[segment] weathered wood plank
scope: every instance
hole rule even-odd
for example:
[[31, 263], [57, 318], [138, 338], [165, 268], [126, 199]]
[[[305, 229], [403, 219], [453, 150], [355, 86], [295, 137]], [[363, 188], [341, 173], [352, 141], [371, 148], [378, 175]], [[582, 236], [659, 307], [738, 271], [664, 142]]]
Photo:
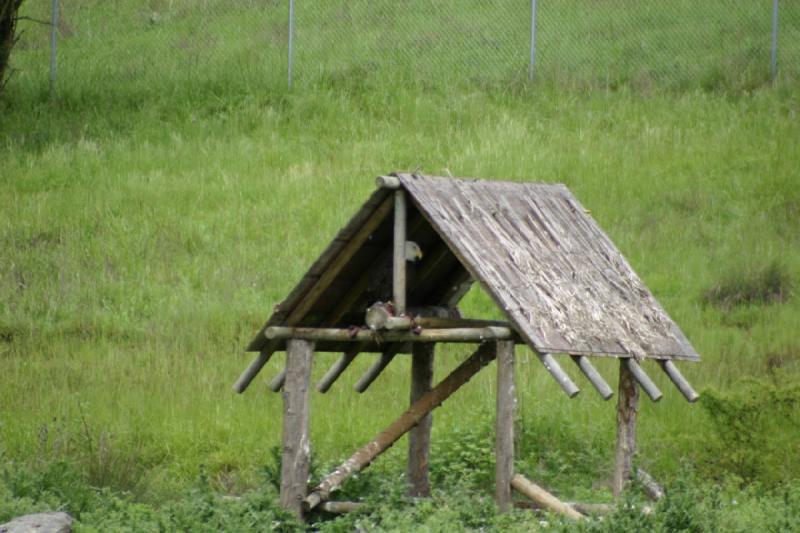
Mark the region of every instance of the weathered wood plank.
[[620, 360], [618, 392], [616, 449], [615, 456], [615, 466], [612, 487], [614, 498], [618, 499], [624, 490], [632, 475], [632, 468], [633, 460], [636, 449], [636, 420], [638, 411], [639, 391], [629, 365], [625, 364], [625, 360]]
[[495, 487], [495, 499], [501, 513], [510, 510], [512, 502], [511, 487], [511, 480], [514, 474], [514, 433], [513, 428], [516, 397], [515, 392], [514, 361], [514, 343], [510, 341], [497, 341], [496, 347], [497, 381], [496, 400]]
[[619, 251], [563, 185], [461, 180], [399, 174], [400, 182], [414, 202], [448, 245], [519, 329], [524, 339], [540, 352], [590, 353], [623, 356], [699, 359], [694, 350], [649, 292]]
[[281, 469], [280, 503], [282, 507], [302, 517], [303, 512], [302, 503], [307, 493], [310, 457], [309, 416], [309, 390], [313, 352], [313, 343], [302, 340], [290, 340], [287, 349], [287, 366], [286, 389], [283, 395], [284, 408], [283, 417], [283, 447]]
[[[409, 431], [406, 479], [409, 486], [408, 495], [414, 497], [429, 496], [431, 489], [429, 477], [429, 460], [431, 431], [433, 420], [433, 412], [424, 416], [417, 425]], [[433, 368], [435, 344], [417, 344], [413, 345], [411, 368], [410, 405], [414, 405], [417, 401], [431, 390], [433, 383]]]
[[392, 424], [366, 445], [357, 451], [323, 480], [304, 501], [304, 508], [310, 510], [329, 498], [331, 493], [340, 487], [347, 478], [369, 465], [375, 458], [386, 450], [434, 409], [442, 403], [494, 358], [495, 352], [493, 343], [484, 343], [467, 359], [430, 391], [419, 399]]

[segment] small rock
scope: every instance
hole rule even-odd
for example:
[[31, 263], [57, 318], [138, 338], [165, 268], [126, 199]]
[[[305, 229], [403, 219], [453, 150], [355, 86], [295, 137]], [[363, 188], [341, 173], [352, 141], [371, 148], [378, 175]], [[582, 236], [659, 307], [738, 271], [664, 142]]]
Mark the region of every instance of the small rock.
[[62, 512], [48, 512], [50, 513], [31, 514], [18, 517], [10, 522], [0, 525], [0, 533], [70, 533], [72, 530], [72, 518], [69, 514]]

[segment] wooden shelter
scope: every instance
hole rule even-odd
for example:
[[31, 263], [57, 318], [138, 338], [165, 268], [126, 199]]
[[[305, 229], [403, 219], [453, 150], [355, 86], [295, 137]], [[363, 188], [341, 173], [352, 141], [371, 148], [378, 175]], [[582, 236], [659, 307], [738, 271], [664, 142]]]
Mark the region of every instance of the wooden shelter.
[[[283, 461], [281, 502], [299, 515], [325, 502], [347, 477], [365, 466], [409, 430], [408, 480], [411, 494], [424, 495], [429, 492], [427, 467], [431, 411], [493, 359], [497, 358], [496, 497], [501, 510], [510, 506], [512, 485], [530, 496], [533, 484], [513, 473], [514, 344], [526, 344], [570, 398], [580, 391], [553, 354], [562, 354], [572, 360], [606, 401], [614, 392], [590, 363], [590, 356], [617, 357], [620, 361], [617, 444], [614, 491], [617, 496], [631, 476], [639, 386], [656, 402], [662, 395], [639, 363], [654, 359], [691, 403], [699, 397], [677, 370], [674, 360], [699, 361], [699, 355], [634, 272], [620, 252], [564, 185], [456, 179], [407, 174], [378, 177], [378, 188], [329, 245], [290, 294], [276, 309], [248, 347], [259, 354], [233, 387], [242, 393], [275, 351], [287, 351], [286, 367], [269, 385], [274, 392], [284, 389]], [[372, 352], [381, 354], [354, 387], [363, 393], [397, 354], [412, 353], [411, 406], [396, 421], [308, 493], [308, 403], [310, 372], [314, 352], [337, 352], [342, 354], [316, 387], [325, 393], [359, 353]], [[432, 379], [434, 347], [439, 341], [477, 344], [476, 352], [433, 388]], [[457, 304], [476, 280], [504, 313], [507, 323], [462, 317]]]

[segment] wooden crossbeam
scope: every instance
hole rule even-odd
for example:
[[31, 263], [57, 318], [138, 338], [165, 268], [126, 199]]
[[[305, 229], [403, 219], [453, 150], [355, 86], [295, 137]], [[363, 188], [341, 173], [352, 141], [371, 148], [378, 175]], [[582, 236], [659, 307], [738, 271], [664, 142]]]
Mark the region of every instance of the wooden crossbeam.
[[322, 393], [324, 393], [328, 391], [332, 385], [347, 368], [366, 345], [366, 343], [361, 343], [355, 345], [350, 349], [343, 353], [341, 357], [334, 363], [316, 385], [317, 390]]
[[427, 329], [417, 333], [408, 331], [392, 331], [379, 333], [366, 329], [354, 331], [342, 328], [316, 328], [273, 326], [265, 330], [265, 336], [271, 340], [285, 340], [294, 338], [317, 341], [350, 342], [371, 342], [379, 344], [383, 343], [428, 342], [472, 343], [490, 340], [513, 340], [518, 343], [519, 338], [515, 332], [509, 328], [499, 327], [467, 328], [435, 329]]
[[429, 413], [447, 399], [495, 357], [495, 348], [493, 343], [484, 343], [468, 358], [429, 392], [425, 394], [387, 428], [348, 459], [322, 480], [304, 500], [304, 509], [309, 510], [329, 499], [332, 492], [339, 488], [344, 481], [367, 466], [379, 455], [387, 449], [424, 418]]

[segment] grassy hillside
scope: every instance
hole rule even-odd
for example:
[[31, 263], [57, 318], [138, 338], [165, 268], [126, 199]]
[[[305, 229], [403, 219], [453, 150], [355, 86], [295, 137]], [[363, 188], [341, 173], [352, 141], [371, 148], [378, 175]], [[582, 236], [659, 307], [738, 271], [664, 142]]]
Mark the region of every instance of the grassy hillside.
[[[290, 93], [277, 81], [267, 89], [239, 82], [180, 85], [138, 93], [136, 82], [116, 93], [117, 81], [66, 91], [48, 102], [36, 82], [18, 77], [0, 103], [0, 443], [0, 521], [23, 511], [63, 506], [80, 516], [84, 528], [145, 530], [294, 527], [274, 506], [275, 448], [280, 443], [280, 399], [263, 384], [279, 370], [283, 357], [275, 357], [245, 395], [236, 396], [229, 387], [252, 357], [242, 351], [267, 316], [373, 188], [375, 175], [395, 170], [567, 184], [605, 230], [702, 355], [701, 364], [680, 366], [704, 398], [689, 406], [655, 366], [647, 366], [666, 396], [658, 405], [642, 399], [639, 464], [674, 488], [656, 518], [620, 511], [607, 527], [675, 530], [687, 522], [698, 530], [789, 529], [800, 521], [800, 260], [800, 92], [792, 85], [711, 91], [564, 90], [551, 84], [484, 83], [449, 89], [429, 84], [396, 85], [377, 77], [331, 77]], [[435, 413], [432, 469], [438, 492], [433, 503], [409, 504], [397, 494], [405, 451], [403, 441], [346, 489], [353, 498], [380, 492], [389, 503], [373, 503], [374, 513], [326, 523], [324, 527], [350, 529], [361, 519], [366, 528], [534, 527], [540, 522], [526, 514], [496, 518], [491, 503], [494, 375], [486, 370]], [[519, 348], [518, 468], [568, 500], [608, 500], [614, 436], [614, 402], [604, 403], [572, 366], [564, 365], [585, 392], [569, 401], [534, 357]], [[366, 355], [325, 395], [313, 394], [312, 425], [316, 477], [374, 435], [406, 406], [409, 362], [398, 359], [363, 397], [350, 388], [372, 359]], [[462, 304], [468, 316], [498, 316], [478, 288]], [[462, 348], [442, 349], [435, 375], [441, 377], [467, 354]], [[613, 386], [617, 376], [614, 361], [599, 361], [598, 368]], [[319, 378], [337, 355], [321, 354], [313, 376]], [[244, 500], [223, 500], [222, 494], [245, 494]]]

